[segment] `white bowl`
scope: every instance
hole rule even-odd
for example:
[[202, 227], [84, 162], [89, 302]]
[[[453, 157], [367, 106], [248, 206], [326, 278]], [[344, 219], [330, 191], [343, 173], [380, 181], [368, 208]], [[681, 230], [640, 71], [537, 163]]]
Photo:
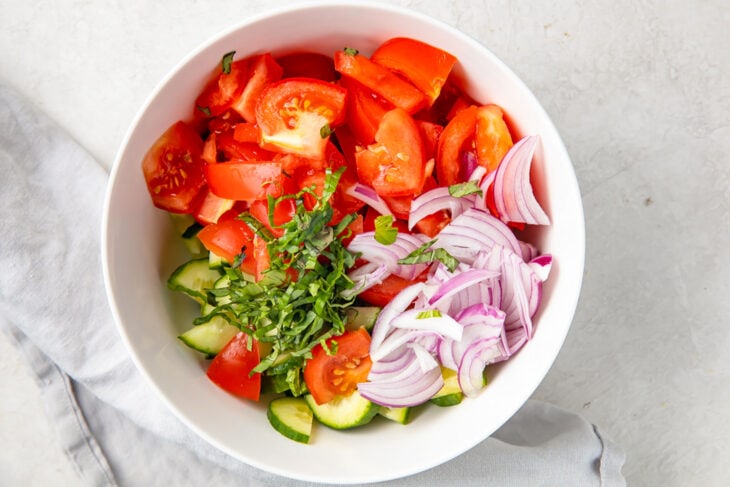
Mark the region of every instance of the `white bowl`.
[[[302, 480], [337, 483], [355, 483], [388, 480], [420, 472], [450, 460], [487, 438], [513, 415], [532, 394], [556, 358], [570, 326], [579, 297], [584, 261], [584, 224], [580, 194], [571, 162], [557, 131], [536, 98], [511, 70], [477, 41], [436, 20], [408, 10], [385, 5], [342, 1], [291, 7], [249, 19], [210, 40], [179, 63], [151, 94], [130, 128], [113, 167], [104, 213], [103, 262], [108, 296], [120, 332], [135, 363], [172, 410], [188, 426], [213, 445], [245, 463], [273, 473]], [[181, 245], [173, 236], [168, 217], [151, 204], [139, 163], [155, 139], [176, 120], [188, 118], [193, 100], [223, 53], [236, 49], [237, 58], [266, 51], [277, 53], [302, 47], [330, 54], [348, 45], [368, 54], [382, 41], [393, 36], [415, 37], [453, 53], [459, 60], [456, 68], [466, 82], [465, 88], [476, 101], [497, 103], [504, 108], [520, 135], [537, 134], [542, 138], [533, 166], [539, 181], [537, 193], [553, 224], [535, 233], [534, 239], [543, 253], [552, 253], [556, 262], [544, 290], [544, 301], [537, 317], [535, 337], [515, 356], [489, 373], [490, 383], [478, 397], [451, 408], [428, 407], [408, 426], [378, 420], [361, 429], [341, 433], [318, 425], [309, 445], [292, 442], [273, 430], [266, 419], [265, 405], [239, 400], [213, 385], [205, 375], [205, 361], [175, 338], [190, 325], [195, 308], [166, 289], [165, 281], [174, 267], [186, 259]]]

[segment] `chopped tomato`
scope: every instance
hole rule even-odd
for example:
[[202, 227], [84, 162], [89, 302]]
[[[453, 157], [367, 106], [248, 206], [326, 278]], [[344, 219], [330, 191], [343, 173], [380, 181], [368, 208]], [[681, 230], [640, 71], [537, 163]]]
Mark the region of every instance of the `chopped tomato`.
[[220, 70], [210, 82], [206, 86], [195, 102], [197, 110], [208, 116], [216, 117], [230, 108], [233, 103], [240, 96], [244, 89], [248, 75], [248, 63], [245, 59], [230, 63], [230, 71], [226, 73]]
[[405, 279], [392, 274], [382, 282], [365, 290], [358, 295], [359, 298], [374, 306], [384, 307], [400, 292], [407, 287], [417, 282], [424, 280], [422, 277], [414, 281]]
[[268, 161], [273, 159], [274, 153], [263, 148], [256, 142], [242, 141], [236, 137], [235, 129], [222, 133], [218, 134], [216, 140], [217, 150], [223, 160], [228, 160], [237, 159], [249, 161]]
[[443, 126], [435, 123], [419, 120], [417, 122], [422, 138], [424, 145], [424, 156], [426, 160], [435, 159], [437, 151], [439, 137], [440, 137], [443, 131]]
[[462, 161], [462, 153], [473, 143], [477, 118], [477, 106], [472, 106], [459, 112], [446, 126], [441, 134], [437, 148], [436, 169], [436, 176], [440, 185], [447, 186], [465, 181], [469, 175], [464, 173]]
[[213, 164], [218, 162], [218, 152], [217, 148], [216, 133], [212, 132], [205, 141], [202, 152], [201, 157], [204, 163], [209, 164]]
[[261, 223], [268, 228], [272, 235], [278, 238], [284, 234], [284, 230], [277, 227], [290, 221], [295, 213], [296, 208], [294, 199], [284, 199], [275, 204], [273, 219], [275, 227], [272, 227], [269, 216], [269, 208], [267, 200], [258, 200], [251, 203], [249, 211], [252, 216]]
[[[333, 212], [330, 225], [335, 225], [340, 222], [345, 215], [355, 212], [365, 205], [362, 201], [346, 194], [344, 190], [351, 185], [344, 181], [349, 172], [345, 171], [340, 179], [340, 183], [329, 202], [332, 207]], [[308, 171], [298, 174], [296, 178], [299, 184], [299, 189], [312, 188], [314, 193], [319, 197], [323, 193], [326, 174], [325, 170], [308, 170]], [[315, 202], [315, 197], [310, 194], [304, 194], [303, 201], [305, 207], [309, 212], [314, 208]]]
[[205, 194], [196, 212], [195, 217], [197, 221], [205, 225], [217, 222], [222, 215], [233, 208], [235, 201], [230, 199], [222, 198], [218, 196], [209, 189], [205, 189]]
[[357, 173], [361, 182], [372, 187], [380, 196], [395, 196], [416, 195], [422, 190], [425, 178], [425, 163], [423, 145], [418, 127], [412, 117], [403, 109], [397, 108], [385, 114], [378, 128], [375, 138], [376, 143], [368, 146], [356, 152]]
[[239, 114], [232, 109], [228, 109], [218, 116], [211, 118], [207, 121], [207, 128], [210, 133], [218, 133], [227, 132], [231, 130], [243, 120]]
[[173, 213], [191, 213], [195, 208], [198, 201], [198, 196], [205, 184], [203, 176], [202, 161], [203, 142], [199, 135], [189, 126], [180, 120], [167, 129], [155, 142], [146, 154], [142, 162], [142, 169], [150, 195], [155, 206]]
[[449, 214], [445, 209], [425, 217], [415, 224], [415, 229], [419, 232], [433, 239], [451, 220]]
[[239, 142], [245, 142], [258, 143], [260, 136], [260, 132], [258, 128], [255, 123], [247, 122], [243, 122], [235, 125], [233, 135], [234, 139]]
[[364, 219], [362, 214], [357, 214], [356, 218], [354, 219], [343, 233], [342, 236], [342, 242], [345, 247], [348, 246], [354, 237], [364, 232]]
[[237, 100], [232, 104], [232, 108], [238, 112], [247, 122], [255, 122], [256, 119], [255, 108], [262, 92], [267, 85], [282, 78], [283, 70], [269, 53], [259, 55], [248, 58], [250, 75], [243, 90]]
[[512, 137], [505, 121], [503, 112], [499, 106], [491, 104], [480, 107], [477, 111], [475, 142], [478, 163], [486, 168], [489, 173], [495, 170], [504, 156], [513, 145]]
[[240, 267], [242, 271], [250, 275], [256, 275], [256, 264], [254, 256], [254, 233], [244, 221], [235, 218], [227, 219], [222, 218], [216, 223], [207, 225], [198, 232], [198, 237], [207, 250], [224, 259], [229, 263], [233, 263], [239, 254], [244, 253], [245, 255]]
[[363, 85], [356, 81], [347, 77], [343, 77], [339, 83], [348, 90], [347, 111], [347, 125], [355, 137], [360, 143], [369, 144], [373, 142], [379, 124], [385, 114], [390, 110], [394, 108], [392, 104]]
[[423, 42], [409, 38], [400, 37], [389, 39], [379, 46], [371, 57], [372, 61], [391, 70], [407, 79], [427, 96], [430, 105], [437, 99], [456, 61], [455, 57], [447, 52]]
[[251, 201], [265, 198], [269, 195], [279, 196], [285, 183], [280, 162], [260, 162], [240, 160], [231, 160], [233, 161], [205, 165], [204, 170], [206, 180], [211, 190], [220, 197], [235, 200]]
[[261, 373], [251, 373], [260, 360], [258, 344], [253, 338], [243, 332], [238, 332], [216, 356], [212, 361], [207, 371], [207, 375], [211, 381], [226, 391], [239, 397], [259, 401], [261, 389]]
[[343, 51], [339, 51], [334, 54], [335, 69], [343, 75], [351, 78], [359, 82], [397, 107], [401, 108], [411, 114], [415, 113], [428, 106], [428, 98], [417, 88], [388, 69], [373, 62], [363, 55], [357, 54], [350, 54]]
[[287, 54], [276, 58], [277, 63], [283, 68], [283, 73], [282, 78], [291, 78], [302, 77], [318, 79], [329, 82], [337, 80], [337, 73], [334, 68], [334, 62], [331, 56], [315, 52], [301, 51]]
[[269, 269], [271, 265], [270, 256], [269, 256], [267, 244], [265, 240], [257, 234], [254, 238], [253, 243], [253, 257], [255, 261], [255, 273], [254, 275], [256, 283], [260, 281], [264, 278], [265, 274]]
[[[358, 383], [366, 380], [372, 364], [369, 354], [370, 336], [365, 329], [361, 328], [355, 331], [349, 331], [339, 336], [333, 337], [326, 341], [327, 346], [333, 354], [329, 354], [321, 344], [314, 347], [312, 351], [312, 358], [308, 360], [304, 368], [304, 379], [308, 389], [317, 404], [323, 404], [329, 402], [337, 396], [348, 396], [355, 391]], [[336, 349], [332, 343], [336, 343]]]
[[305, 78], [288, 78], [268, 85], [264, 90], [256, 107], [256, 121], [261, 131], [262, 146], [269, 149], [315, 159], [323, 158], [329, 138], [329, 129], [344, 122], [346, 91], [343, 87], [318, 80]]

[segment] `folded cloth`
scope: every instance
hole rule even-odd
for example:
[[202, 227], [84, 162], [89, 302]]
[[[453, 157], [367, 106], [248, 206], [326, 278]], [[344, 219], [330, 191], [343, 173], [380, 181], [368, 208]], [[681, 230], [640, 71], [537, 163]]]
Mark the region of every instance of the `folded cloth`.
[[[246, 465], [210, 446], [185, 427], [162, 403], [133, 364], [116, 331], [105, 296], [100, 261], [100, 228], [102, 204], [108, 173], [55, 124], [11, 90], [0, 83], [0, 218], [10, 235], [0, 242], [0, 326], [23, 352], [38, 379], [49, 416], [58, 429], [60, 441], [82, 480], [89, 486], [189, 485], [244, 486], [311, 485], [276, 476]], [[413, 476], [381, 484], [394, 486], [451, 485], [507, 485], [625, 486], [621, 471], [625, 455], [592, 425], [579, 416], [532, 399], [496, 433], [466, 453], [442, 465]]]

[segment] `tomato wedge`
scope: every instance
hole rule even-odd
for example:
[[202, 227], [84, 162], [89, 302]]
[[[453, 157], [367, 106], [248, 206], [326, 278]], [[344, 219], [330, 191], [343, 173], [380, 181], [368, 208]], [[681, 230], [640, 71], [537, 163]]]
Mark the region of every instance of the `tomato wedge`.
[[390, 303], [394, 297], [404, 289], [409, 286], [425, 279], [409, 280], [391, 274], [381, 283], [371, 287], [359, 294], [358, 297], [370, 304], [374, 306], [378, 306], [383, 307]]
[[236, 201], [219, 197], [209, 189], [205, 189], [203, 198], [195, 214], [195, 219], [200, 223], [205, 225], [217, 222], [221, 216], [233, 208]]
[[247, 122], [255, 122], [256, 117], [255, 112], [255, 107], [262, 92], [269, 83], [282, 79], [283, 69], [276, 62], [270, 53], [266, 53], [246, 59], [249, 64], [250, 76], [247, 81], [243, 90], [237, 100], [232, 103], [232, 108], [238, 112]]
[[447, 186], [465, 181], [469, 175], [464, 173], [462, 161], [462, 152], [470, 147], [473, 142], [476, 128], [477, 114], [477, 107], [472, 105], [456, 114], [452, 120], [447, 124], [440, 136], [437, 148], [436, 167], [436, 176], [441, 186]]
[[199, 135], [186, 123], [179, 121], [167, 129], [155, 142], [146, 154], [142, 162], [142, 168], [149, 193], [155, 206], [164, 210], [175, 213], [191, 213], [195, 208], [198, 201], [198, 196], [205, 184], [203, 173], [203, 163], [201, 159], [203, 148], [203, 142]]
[[488, 172], [494, 171], [513, 144], [512, 138], [508, 127], [505, 121], [503, 112], [499, 106], [491, 104], [480, 107], [477, 111], [475, 142], [478, 163], [486, 168]]
[[347, 91], [340, 86], [315, 79], [303, 78], [288, 78], [268, 85], [264, 90], [256, 107], [256, 121], [261, 131], [262, 146], [275, 151], [284, 152], [314, 159], [323, 158], [329, 137], [328, 130], [342, 123], [345, 115], [345, 103]]
[[303, 51], [298, 52], [293, 52], [276, 58], [277, 63], [283, 68], [283, 73], [282, 78], [291, 78], [302, 77], [318, 79], [324, 81], [331, 82], [337, 80], [337, 73], [334, 68], [334, 62], [331, 56], [315, 52]]
[[244, 221], [233, 218], [220, 218], [217, 223], [207, 225], [198, 232], [198, 237], [207, 250], [224, 259], [229, 263], [233, 263], [238, 255], [244, 251], [245, 255], [240, 267], [242, 271], [250, 275], [256, 275], [256, 265], [254, 253], [254, 233]]
[[418, 126], [410, 115], [404, 109], [396, 108], [384, 114], [375, 136], [376, 143], [363, 148], [356, 153], [357, 172], [361, 182], [372, 187], [381, 196], [396, 196], [415, 195], [421, 192], [425, 179], [425, 162], [423, 144]]
[[317, 404], [323, 404], [329, 402], [337, 396], [347, 396], [354, 392], [358, 383], [366, 380], [372, 364], [369, 354], [370, 336], [365, 329], [361, 328], [355, 331], [349, 331], [339, 336], [333, 337], [326, 341], [328, 348], [332, 349], [333, 342], [336, 342], [336, 352], [330, 355], [320, 344], [314, 347], [312, 351], [312, 358], [308, 360], [304, 368], [304, 379], [308, 389]]
[[269, 216], [268, 200], [258, 200], [251, 203], [249, 210], [251, 215], [268, 229], [274, 237], [280, 237], [284, 234], [284, 230], [277, 227], [290, 221], [295, 213], [296, 207], [293, 199], [284, 199], [275, 204], [273, 219], [275, 227], [272, 227]]
[[343, 75], [352, 78], [384, 98], [395, 106], [403, 109], [412, 115], [428, 106], [429, 102], [427, 97], [417, 88], [388, 69], [373, 62], [361, 54], [350, 54], [344, 51], [339, 51], [334, 54], [335, 69]]
[[369, 144], [373, 142], [379, 124], [385, 114], [394, 108], [392, 104], [363, 85], [356, 81], [347, 77], [343, 77], [340, 82], [341, 86], [347, 89], [349, 93], [347, 103], [347, 125], [355, 137], [360, 143]]
[[267, 198], [268, 195], [279, 196], [285, 183], [285, 179], [282, 172], [281, 163], [276, 161], [266, 162], [239, 160], [234, 160], [226, 162], [205, 165], [204, 170], [206, 180], [211, 190], [219, 197], [235, 200], [250, 201]]
[[211, 116], [216, 117], [226, 111], [243, 92], [248, 76], [248, 60], [243, 60], [235, 61], [230, 64], [228, 73], [221, 71], [208, 83], [196, 100], [196, 108], [207, 116]]
[[426, 95], [430, 105], [439, 97], [442, 88], [456, 62], [456, 58], [449, 53], [426, 43], [411, 38], [399, 37], [389, 39], [379, 46], [370, 58], [374, 62], [397, 73], [409, 81]]
[[[207, 371], [207, 375], [211, 381], [228, 392], [237, 396], [255, 401], [259, 401], [261, 389], [261, 373], [250, 374], [260, 360], [258, 345], [254, 339], [243, 332], [238, 332], [216, 356], [212, 361]], [[252, 343], [249, 350], [249, 339]]]

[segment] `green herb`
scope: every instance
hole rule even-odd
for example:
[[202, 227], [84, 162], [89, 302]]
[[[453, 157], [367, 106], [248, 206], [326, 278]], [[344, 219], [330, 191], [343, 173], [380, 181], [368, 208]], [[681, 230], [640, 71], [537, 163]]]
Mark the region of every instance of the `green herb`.
[[417, 314], [416, 319], [422, 319], [437, 318], [442, 317], [442, 313], [438, 310], [433, 309], [435, 310], [426, 310], [422, 311]]
[[200, 111], [206, 116], [209, 117], [212, 115], [211, 110], [207, 107], [196, 105], [196, 108]]
[[203, 227], [200, 223], [196, 222], [192, 224], [183, 232], [182, 237], [184, 239], [189, 239], [197, 235], [197, 234]]
[[[212, 315], [221, 316], [260, 342], [271, 344], [272, 350], [253, 371], [272, 374], [279, 390], [285, 385], [293, 395], [299, 395], [306, 391], [301, 372], [305, 359], [310, 358], [312, 347], [345, 331], [345, 311], [354, 301], [355, 297], [342, 292], [353, 288], [354, 284], [347, 276], [347, 271], [354, 265], [355, 256], [346, 249], [341, 239], [347, 236], [346, 227], [356, 217], [350, 214], [334, 227], [330, 225], [333, 209], [329, 203], [343, 170], [333, 173], [328, 170], [322, 194], [318, 195], [314, 188], [305, 188], [298, 193], [269, 199], [270, 216], [277, 203], [285, 199], [295, 199], [297, 204], [292, 220], [277, 227], [285, 230], [283, 236], [275, 240], [265, 226], [246, 213], [239, 216], [266, 242], [271, 265], [261, 282], [255, 283], [236, 266], [223, 268], [230, 281], [229, 286], [209, 291], [216, 305], [206, 319]], [[301, 360], [285, 370], [271, 367], [282, 353]], [[305, 208], [303, 201], [305, 195], [313, 196], [316, 202], [310, 211]]]
[[236, 51], [232, 51], [227, 53], [222, 57], [221, 64], [221, 66], [222, 72], [226, 74], [230, 74], [232, 61]]
[[450, 272], [454, 272], [460, 262], [443, 248], [431, 249], [431, 247], [436, 241], [436, 239], [426, 243], [403, 258], [398, 261], [399, 264], [411, 264], [430, 263], [438, 260], [447, 267]]
[[325, 139], [329, 137], [333, 132], [331, 126], [328, 124], [326, 124], [321, 127], [320, 131], [320, 135], [322, 139]]
[[472, 194], [477, 194], [481, 195], [482, 191], [479, 187], [476, 182], [477, 181], [469, 181], [448, 186], [448, 191], [451, 196], [456, 197], [463, 197]]
[[356, 49], [348, 47], [345, 47], [344, 50], [345, 53], [352, 56], [359, 54], [359, 51]]
[[396, 241], [398, 230], [393, 225], [394, 219], [392, 215], [382, 215], [375, 218], [374, 224], [375, 228], [375, 240], [384, 245], [388, 245], [392, 244]]

